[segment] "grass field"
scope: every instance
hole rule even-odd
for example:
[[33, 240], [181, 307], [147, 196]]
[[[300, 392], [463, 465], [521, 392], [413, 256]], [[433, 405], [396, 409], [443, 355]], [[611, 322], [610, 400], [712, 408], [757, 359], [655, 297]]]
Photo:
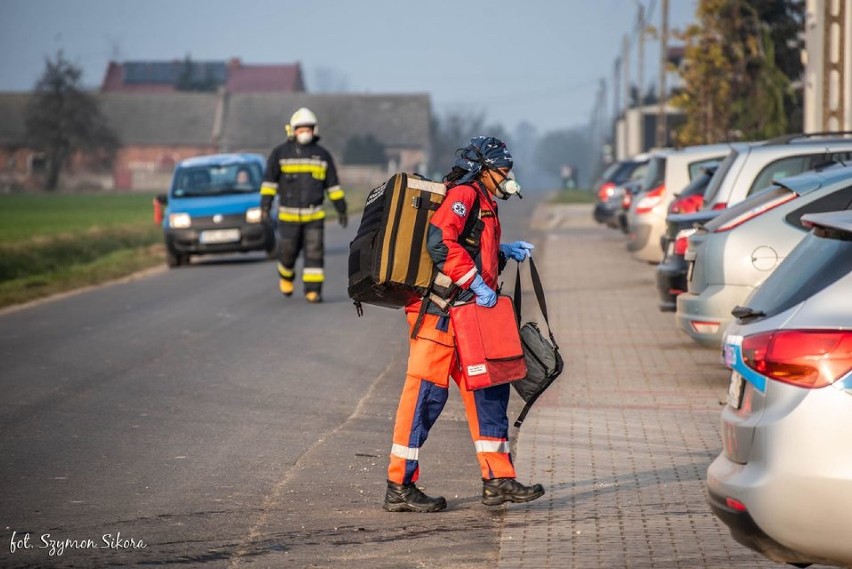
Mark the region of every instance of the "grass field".
[[40, 194], [0, 195], [0, 307], [6, 306], [125, 276], [131, 273], [163, 262], [162, 232], [152, 221], [152, 194], [118, 194], [52, 195]]
[[572, 189], [568, 190], [565, 189], [556, 191], [551, 201], [554, 203], [593, 203], [595, 200], [595, 196], [591, 191], [580, 189]]
[[[165, 264], [165, 255], [161, 228], [153, 223], [153, 193], [112, 194], [32, 194], [0, 195], [0, 308], [123, 277], [143, 269]], [[593, 201], [592, 193], [580, 190], [564, 190], [556, 193], [552, 201], [560, 203], [584, 203]], [[354, 215], [362, 211], [369, 188], [348, 188], [347, 199], [350, 214]], [[336, 213], [327, 201], [328, 223], [336, 223]]]
[[[61, 194], [32, 194], [0, 195], [0, 308], [71, 290], [120, 278], [146, 268], [165, 264], [162, 229], [153, 223], [153, 193], [112, 194], [102, 193], [77, 195]], [[353, 215], [361, 211], [369, 189], [354, 188], [347, 191], [349, 210]], [[336, 223], [336, 215], [330, 203], [326, 202], [330, 223]]]

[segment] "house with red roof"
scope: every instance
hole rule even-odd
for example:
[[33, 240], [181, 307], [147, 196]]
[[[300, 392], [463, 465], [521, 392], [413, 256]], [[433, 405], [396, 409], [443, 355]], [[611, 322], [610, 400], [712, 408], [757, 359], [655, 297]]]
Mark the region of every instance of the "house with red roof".
[[306, 92], [300, 64], [245, 64], [238, 58], [233, 58], [228, 61], [195, 61], [187, 57], [182, 60], [109, 62], [100, 89], [101, 93], [171, 93], [183, 91], [217, 91], [221, 88], [228, 94], [259, 93], [289, 93]]

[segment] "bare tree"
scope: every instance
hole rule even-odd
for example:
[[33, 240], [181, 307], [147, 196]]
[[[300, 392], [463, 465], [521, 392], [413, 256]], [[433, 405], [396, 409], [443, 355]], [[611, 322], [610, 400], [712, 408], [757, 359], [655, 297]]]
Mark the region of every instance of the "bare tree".
[[433, 177], [439, 172], [443, 175], [450, 171], [456, 159], [456, 150], [468, 144], [472, 137], [481, 135], [488, 136], [494, 136], [506, 141], [507, 137], [505, 130], [501, 125], [496, 124], [486, 125], [486, 120], [484, 112], [475, 110], [458, 109], [447, 112], [440, 116], [433, 116], [432, 123], [432, 148], [429, 171]]
[[48, 171], [45, 186], [48, 190], [56, 190], [61, 170], [76, 151], [99, 153], [110, 159], [119, 145], [118, 137], [109, 126], [100, 111], [97, 99], [81, 89], [81, 69], [67, 61], [60, 50], [53, 59], [47, 58], [44, 72], [37, 82], [26, 110], [26, 122], [28, 145], [46, 154]]

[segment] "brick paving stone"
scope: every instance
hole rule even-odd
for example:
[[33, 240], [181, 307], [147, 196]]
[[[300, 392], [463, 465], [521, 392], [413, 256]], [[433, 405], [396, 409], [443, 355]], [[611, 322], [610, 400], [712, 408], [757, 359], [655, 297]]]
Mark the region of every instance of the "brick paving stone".
[[[658, 311], [654, 266], [630, 259], [623, 234], [593, 223], [590, 206], [542, 204], [533, 216], [533, 228], [539, 237], [536, 251], [548, 301], [549, 314], [566, 363], [565, 373], [538, 402], [517, 434], [515, 455], [519, 479], [544, 483], [548, 494], [531, 504], [507, 506], [501, 537], [499, 568], [682, 568], [779, 567], [735, 542], [707, 506], [704, 482], [708, 465], [720, 451], [719, 417], [728, 377], [717, 352], [699, 347], [676, 329], [672, 314]], [[525, 314], [534, 303], [534, 297], [524, 298]], [[543, 320], [527, 313], [526, 319]]]

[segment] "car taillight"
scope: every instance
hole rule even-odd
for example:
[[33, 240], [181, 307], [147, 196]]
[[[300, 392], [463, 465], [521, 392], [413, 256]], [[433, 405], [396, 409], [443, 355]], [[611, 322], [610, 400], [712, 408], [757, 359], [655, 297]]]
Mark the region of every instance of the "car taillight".
[[732, 229], [781, 205], [798, 197], [796, 193], [791, 193], [783, 195], [762, 203], [744, 212], [715, 229], [715, 233], [723, 232]]
[[731, 497], [726, 497], [726, 505], [731, 509], [738, 512], [742, 513], [747, 511], [747, 507], [740, 501], [736, 499]]
[[686, 252], [688, 244], [688, 237], [696, 232], [697, 229], [691, 228], [689, 229], [685, 229], [678, 232], [675, 240], [674, 249], [674, 254], [681, 256], [684, 256]]
[[668, 213], [672, 214], [685, 213], [694, 213], [700, 210], [703, 205], [704, 198], [700, 195], [693, 195], [680, 198], [673, 201], [669, 208]]
[[717, 203], [712, 206], [712, 210], [719, 210], [726, 209], [727, 207], [727, 203], [725, 202], [720, 202], [718, 203]]
[[852, 331], [804, 330], [783, 330], [763, 333], [745, 337], [742, 344], [742, 351], [745, 364], [766, 377], [803, 388], [812, 389], [828, 386], [852, 371]]
[[648, 213], [661, 202], [665, 191], [665, 185], [661, 185], [641, 195], [639, 202], [637, 203], [636, 212], [638, 214]]
[[598, 192], [598, 197], [601, 202], [607, 202], [614, 192], [616, 185], [610, 181], [606, 183], [602, 184]]

